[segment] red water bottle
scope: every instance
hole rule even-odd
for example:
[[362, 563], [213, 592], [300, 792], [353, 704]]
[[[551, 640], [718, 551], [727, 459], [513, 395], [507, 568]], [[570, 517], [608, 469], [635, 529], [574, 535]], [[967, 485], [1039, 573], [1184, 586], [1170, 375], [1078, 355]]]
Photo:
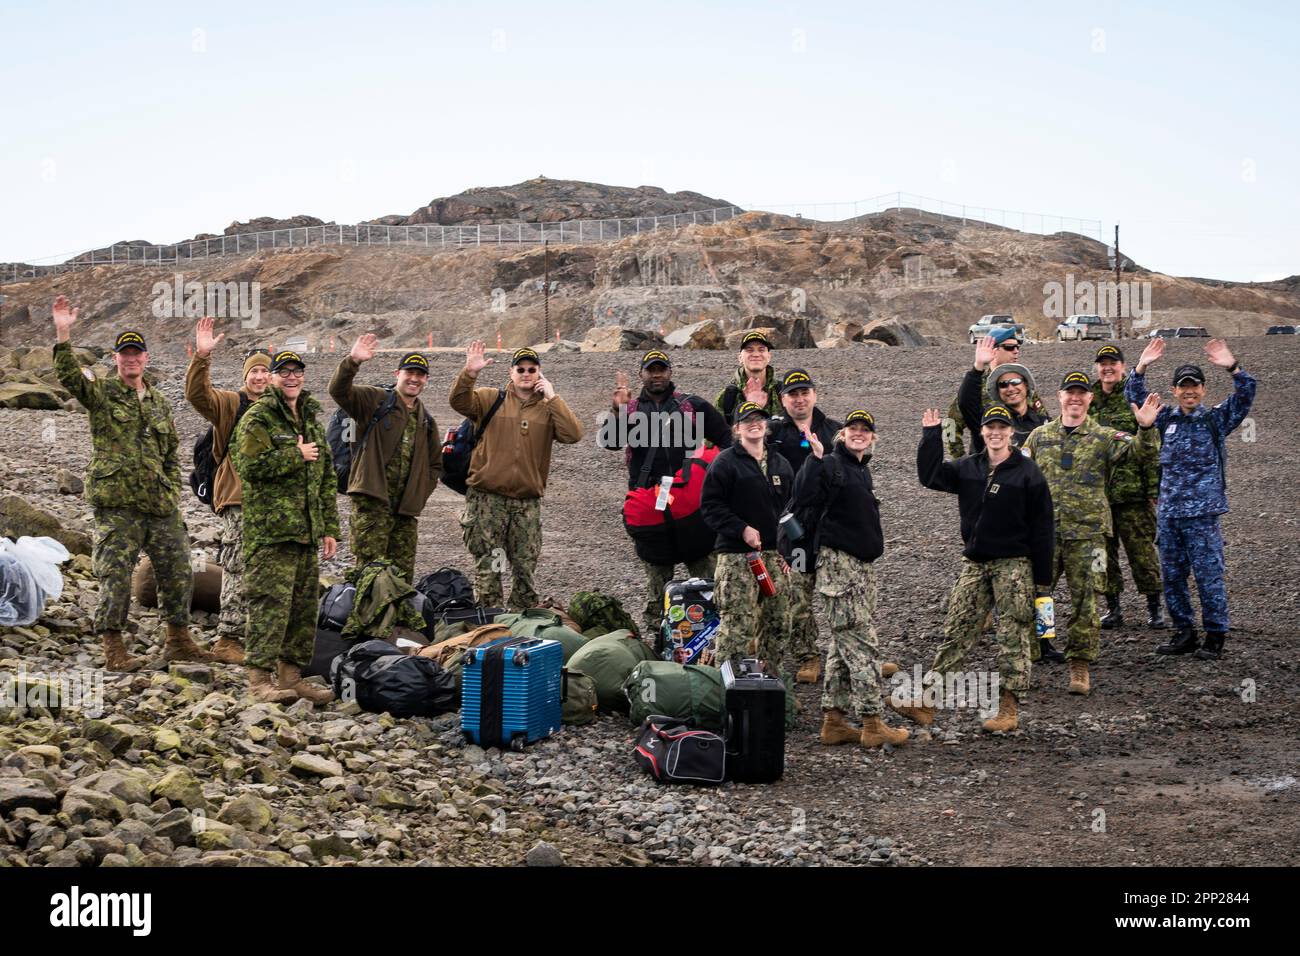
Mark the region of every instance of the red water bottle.
[[457, 430], [456, 428], [448, 428], [443, 444], [442, 451], [445, 453], [452, 451], [454, 447], [454, 441]]
[[748, 564], [758, 583], [761, 597], [770, 597], [776, 594], [775, 586], [769, 574], [761, 554], [757, 551], [752, 551], [747, 554]]

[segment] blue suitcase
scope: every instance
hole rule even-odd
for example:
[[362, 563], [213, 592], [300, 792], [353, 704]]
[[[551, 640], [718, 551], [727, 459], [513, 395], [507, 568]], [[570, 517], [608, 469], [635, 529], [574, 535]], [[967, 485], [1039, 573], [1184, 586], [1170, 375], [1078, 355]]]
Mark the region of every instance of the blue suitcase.
[[562, 645], [558, 641], [508, 636], [466, 651], [462, 675], [461, 729], [468, 741], [486, 747], [509, 747], [518, 750], [559, 730], [561, 726]]

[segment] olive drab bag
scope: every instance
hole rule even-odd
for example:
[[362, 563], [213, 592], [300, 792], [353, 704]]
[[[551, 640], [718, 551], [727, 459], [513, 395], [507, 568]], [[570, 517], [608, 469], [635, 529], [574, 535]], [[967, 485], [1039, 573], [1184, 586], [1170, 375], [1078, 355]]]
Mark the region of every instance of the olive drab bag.
[[639, 635], [639, 630], [632, 618], [625, 610], [617, 598], [598, 591], [579, 591], [571, 599], [568, 610], [569, 616], [580, 625], [580, 630], [584, 633], [593, 632], [600, 635], [623, 629]]
[[595, 682], [583, 672], [565, 667], [562, 672], [562, 722], [566, 724], [581, 725], [593, 722], [596, 718], [598, 703]]
[[623, 691], [629, 706], [629, 715], [634, 724], [640, 725], [651, 715], [662, 715], [680, 720], [695, 728], [722, 732], [725, 724], [725, 695], [721, 671], [717, 668], [700, 665], [683, 665], [670, 661], [650, 660], [638, 664], [623, 683]]
[[639, 662], [654, 659], [654, 652], [639, 639], [626, 630], [620, 630], [589, 640], [566, 664], [571, 669], [580, 670], [595, 682], [600, 711], [627, 713], [628, 701], [623, 692], [623, 684]]
[[564, 663], [568, 663], [577, 651], [581, 649], [588, 641], [586, 637], [564, 625], [562, 619], [554, 610], [543, 608], [531, 608], [521, 613], [503, 614], [495, 617], [495, 623], [504, 625], [509, 628], [511, 634], [520, 637], [553, 640], [561, 644]]

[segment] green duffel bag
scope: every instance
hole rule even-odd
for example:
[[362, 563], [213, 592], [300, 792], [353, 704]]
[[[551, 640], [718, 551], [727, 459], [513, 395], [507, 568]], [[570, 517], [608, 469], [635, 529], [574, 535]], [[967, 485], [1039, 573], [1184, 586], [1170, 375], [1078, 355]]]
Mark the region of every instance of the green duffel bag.
[[631, 616], [626, 612], [617, 598], [598, 591], [579, 591], [572, 597], [567, 612], [581, 628], [584, 634], [595, 631], [600, 635], [618, 629], [627, 629], [633, 633], [637, 633], [637, 627]]
[[565, 667], [563, 671], [562, 682], [562, 722], [566, 724], [581, 725], [593, 722], [596, 718], [598, 703], [595, 681], [583, 672]]
[[534, 608], [521, 612], [496, 616], [494, 623], [502, 624], [509, 628], [514, 636], [552, 640], [559, 642], [562, 646], [563, 660], [566, 665], [577, 651], [587, 643], [588, 639], [581, 634], [564, 625], [560, 616], [550, 609]]
[[648, 660], [637, 665], [623, 684], [624, 694], [629, 704], [629, 717], [638, 727], [649, 715], [663, 715], [687, 721], [694, 728], [720, 732], [725, 728], [725, 697], [721, 672], [717, 668], [701, 665], [682, 665], [672, 661]]
[[639, 662], [655, 659], [653, 651], [627, 630], [618, 630], [590, 640], [567, 662], [567, 666], [581, 671], [594, 680], [600, 710], [627, 713], [628, 701], [623, 692], [623, 683]]

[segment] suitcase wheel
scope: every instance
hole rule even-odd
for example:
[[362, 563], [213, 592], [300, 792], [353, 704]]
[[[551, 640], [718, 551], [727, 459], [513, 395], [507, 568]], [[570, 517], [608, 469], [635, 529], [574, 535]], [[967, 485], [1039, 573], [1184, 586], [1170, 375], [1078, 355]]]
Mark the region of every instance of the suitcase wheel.
[[518, 734], [511, 738], [510, 745], [509, 744], [511, 750], [517, 752], [521, 752], [524, 750], [526, 741], [526, 736], [522, 734]]

